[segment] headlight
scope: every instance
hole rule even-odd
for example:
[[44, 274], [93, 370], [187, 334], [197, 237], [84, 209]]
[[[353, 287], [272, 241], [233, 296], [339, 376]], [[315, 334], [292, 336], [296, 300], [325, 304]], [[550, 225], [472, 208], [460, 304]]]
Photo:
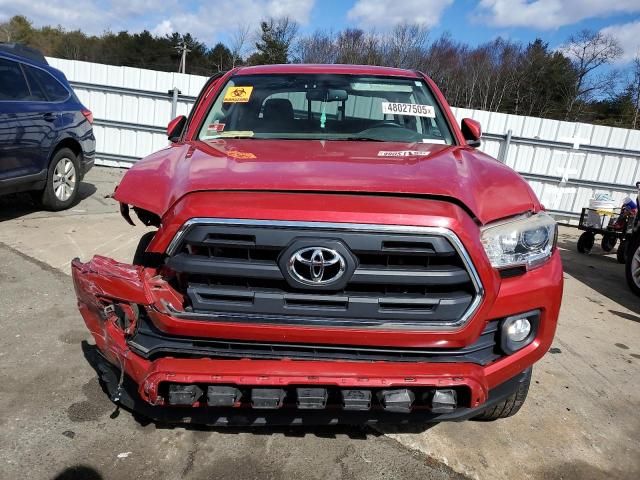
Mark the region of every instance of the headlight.
[[530, 269], [540, 265], [549, 259], [556, 245], [557, 237], [557, 226], [555, 220], [546, 213], [542, 212], [533, 215], [523, 216], [484, 227], [481, 231], [481, 241], [493, 267], [500, 269], [518, 266], [524, 266]]

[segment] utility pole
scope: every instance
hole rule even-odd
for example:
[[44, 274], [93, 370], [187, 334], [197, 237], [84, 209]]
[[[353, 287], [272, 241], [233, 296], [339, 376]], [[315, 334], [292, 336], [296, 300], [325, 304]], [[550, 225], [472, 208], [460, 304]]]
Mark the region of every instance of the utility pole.
[[180, 65], [178, 71], [180, 73], [186, 73], [186, 54], [192, 51], [188, 49], [184, 39], [179, 45], [175, 47], [180, 53], [181, 51], [181, 56]]

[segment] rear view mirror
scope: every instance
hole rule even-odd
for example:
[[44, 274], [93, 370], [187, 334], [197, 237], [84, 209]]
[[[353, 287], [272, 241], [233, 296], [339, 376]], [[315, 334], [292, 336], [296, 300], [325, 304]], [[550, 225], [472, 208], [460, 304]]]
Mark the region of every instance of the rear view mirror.
[[461, 130], [463, 135], [469, 146], [475, 147], [479, 147], [481, 144], [480, 140], [482, 135], [482, 131], [480, 123], [470, 118], [464, 118], [461, 122]]
[[180, 115], [169, 122], [167, 129], [167, 137], [171, 142], [175, 142], [179, 141], [186, 123], [187, 119], [185, 115]]
[[342, 101], [346, 101], [348, 97], [347, 91], [342, 89], [315, 89], [307, 91], [306, 96], [307, 100], [316, 101], [333, 102]]

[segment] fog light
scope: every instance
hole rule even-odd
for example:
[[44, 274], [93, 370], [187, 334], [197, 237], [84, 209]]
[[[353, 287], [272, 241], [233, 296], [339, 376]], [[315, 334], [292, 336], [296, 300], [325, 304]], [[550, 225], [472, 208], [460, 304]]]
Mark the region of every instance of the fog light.
[[504, 319], [501, 324], [501, 334], [500, 342], [501, 348], [506, 354], [510, 354], [523, 348], [531, 343], [535, 338], [540, 316], [540, 310], [533, 311], [511, 316]]
[[524, 318], [519, 318], [509, 325], [507, 329], [507, 334], [510, 340], [514, 342], [522, 342], [530, 334], [531, 330], [531, 324], [528, 319]]

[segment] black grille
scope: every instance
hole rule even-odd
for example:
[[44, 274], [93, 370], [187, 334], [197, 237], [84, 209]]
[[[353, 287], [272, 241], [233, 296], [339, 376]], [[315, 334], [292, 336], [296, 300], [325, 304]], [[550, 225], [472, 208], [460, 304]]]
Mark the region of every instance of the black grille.
[[[356, 230], [337, 228], [255, 225], [197, 224], [189, 228], [167, 260], [167, 266], [176, 273], [175, 286], [184, 294], [187, 301], [182, 307], [186, 315], [221, 318], [226, 316], [229, 320], [294, 324], [327, 324], [337, 326], [370, 326], [399, 327], [450, 326], [459, 324], [478, 296], [478, 289], [467, 266], [449, 238], [442, 234], [403, 233]], [[281, 257], [298, 244], [319, 246], [332, 245], [342, 245], [354, 264], [348, 279], [338, 288], [291, 285]]]
[[207, 357], [217, 359], [242, 358], [263, 359], [329, 360], [412, 362], [466, 362], [486, 365], [501, 357], [497, 339], [498, 321], [488, 323], [478, 339], [473, 344], [457, 349], [431, 348], [403, 348], [369, 347], [346, 345], [327, 345], [234, 341], [220, 339], [180, 337], [164, 333], [155, 327], [143, 309], [136, 333], [129, 341], [129, 346], [140, 355], [148, 359], [155, 359], [165, 356], [184, 358], [196, 358]]

